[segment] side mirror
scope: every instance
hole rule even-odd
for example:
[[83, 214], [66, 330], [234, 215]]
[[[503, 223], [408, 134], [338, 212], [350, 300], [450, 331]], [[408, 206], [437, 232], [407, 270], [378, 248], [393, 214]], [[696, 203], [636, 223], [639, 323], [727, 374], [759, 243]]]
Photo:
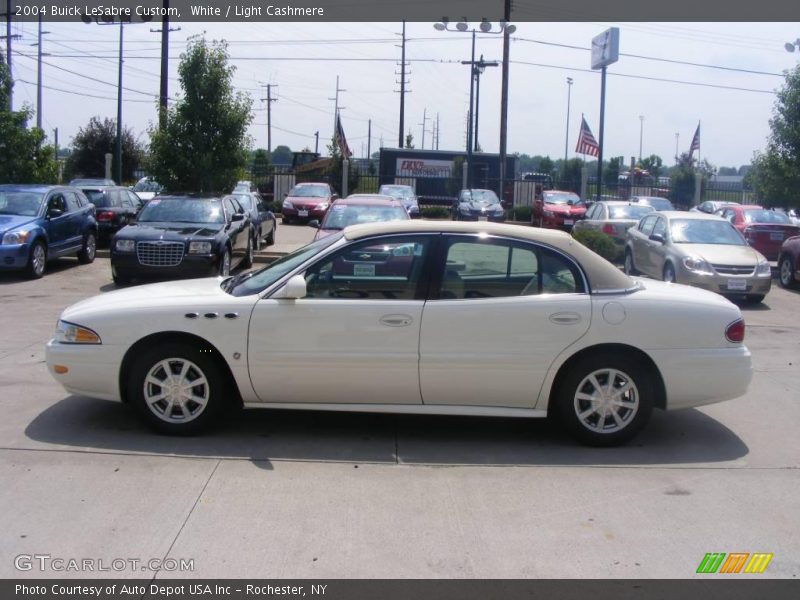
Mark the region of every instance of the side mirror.
[[321, 224], [317, 219], [313, 219], [308, 222], [308, 226], [313, 227], [311, 228], [319, 229], [321, 226]]
[[650, 240], [653, 241], [663, 244], [665, 243], [665, 239], [663, 235], [661, 234], [651, 234], [649, 237]]
[[63, 215], [64, 211], [60, 209], [56, 208], [51, 208], [48, 210], [47, 217], [51, 219], [59, 217]]
[[297, 299], [305, 297], [307, 293], [307, 288], [305, 279], [303, 275], [295, 275], [289, 279], [282, 289], [281, 289], [272, 297], [280, 299]]
[[234, 213], [231, 217], [231, 222], [236, 222], [243, 221], [245, 217], [246, 216], [242, 213]]

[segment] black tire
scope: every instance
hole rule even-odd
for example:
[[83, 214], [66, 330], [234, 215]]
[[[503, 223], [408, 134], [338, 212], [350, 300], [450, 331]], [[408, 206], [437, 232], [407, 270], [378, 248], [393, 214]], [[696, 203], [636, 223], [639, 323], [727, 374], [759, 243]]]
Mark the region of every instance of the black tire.
[[248, 244], [245, 256], [241, 263], [241, 267], [245, 269], [249, 269], [253, 265], [254, 261], [253, 250], [253, 241], [251, 237], [248, 241]]
[[269, 235], [267, 236], [266, 241], [266, 246], [271, 246], [275, 244], [276, 236], [276, 223], [273, 223], [273, 227]]
[[624, 269], [626, 274], [630, 276], [634, 276], [639, 274], [635, 267], [631, 250], [627, 247], [625, 251], [624, 265]]
[[794, 269], [791, 257], [789, 256], [782, 256], [778, 263], [779, 277], [780, 286], [786, 289], [792, 289], [797, 287], [797, 283], [794, 278]]
[[750, 294], [746, 295], [746, 297], [747, 302], [756, 303], [762, 303], [765, 298], [765, 294]]
[[221, 255], [220, 255], [218, 267], [218, 274], [221, 276], [226, 277], [230, 275], [230, 268], [231, 264], [230, 253], [229, 249], [226, 247]]
[[[227, 401], [224, 374], [214, 355], [200, 344], [168, 343], [156, 345], [137, 358], [130, 371], [128, 381], [127, 396], [148, 426], [159, 433], [170, 435], [193, 435], [206, 430], [219, 420], [232, 403]], [[177, 405], [166, 385], [160, 386], [147, 381], [149, 376], [155, 380], [166, 379], [168, 374], [181, 376], [181, 368], [188, 366], [182, 380], [190, 382], [205, 380], [194, 387], [184, 390], [177, 384], [171, 393], [177, 396]], [[204, 398], [204, 405], [188, 398], [189, 392], [196, 399]], [[167, 398], [155, 399], [159, 394], [168, 393]]]
[[32, 279], [38, 279], [43, 276], [46, 268], [47, 254], [47, 249], [45, 244], [40, 240], [38, 240], [33, 243], [29, 252], [28, 261], [25, 268], [26, 275]]
[[256, 233], [253, 238], [253, 245], [254, 251], [260, 251], [261, 249], [261, 241], [262, 239], [261, 230], [259, 227], [259, 229]]
[[283, 216], [282, 218], [282, 222], [284, 225], [288, 225], [292, 223], [292, 219], [289, 217]]
[[671, 263], [666, 263], [663, 270], [662, 277], [663, 281], [677, 283], [676, 278], [675, 270]]
[[84, 237], [82, 248], [78, 253], [78, 259], [81, 264], [89, 264], [93, 262], [96, 256], [97, 242], [97, 238], [95, 232], [89, 231]]
[[[631, 440], [648, 422], [654, 405], [654, 386], [649, 369], [636, 358], [623, 354], [607, 353], [583, 358], [571, 367], [560, 384], [555, 397], [555, 409], [562, 424], [582, 444], [599, 447], [621, 445]], [[614, 409], [612, 404], [600, 405], [605, 399], [599, 395], [597, 401], [587, 398], [602, 393], [589, 379], [593, 375], [601, 388], [610, 385], [617, 389], [622, 382], [631, 386], [617, 400], [631, 405]], [[621, 423], [612, 418], [611, 410], [615, 411]], [[608, 426], [607, 421], [610, 417], [613, 424]], [[595, 412], [587, 413], [593, 407]], [[613, 402], [610, 395], [608, 402]]]
[[116, 275], [112, 275], [112, 279], [114, 283], [117, 287], [123, 287], [129, 285], [132, 279], [126, 276]]

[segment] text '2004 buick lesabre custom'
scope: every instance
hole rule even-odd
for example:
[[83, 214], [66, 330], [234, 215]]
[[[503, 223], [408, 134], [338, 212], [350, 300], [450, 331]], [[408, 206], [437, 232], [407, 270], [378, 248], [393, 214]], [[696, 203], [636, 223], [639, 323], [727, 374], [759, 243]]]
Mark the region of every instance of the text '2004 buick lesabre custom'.
[[48, 370], [71, 393], [129, 403], [159, 432], [193, 434], [215, 423], [223, 412], [236, 406], [300, 409], [489, 416], [543, 417], [552, 412], [583, 443], [606, 446], [627, 442], [646, 424], [653, 408], [679, 409], [728, 400], [746, 393], [752, 374], [750, 351], [743, 345], [744, 325], [739, 307], [716, 294], [691, 287], [629, 277], [563, 232], [490, 223], [402, 222], [357, 225], [310, 244], [260, 270], [235, 276], [156, 284], [112, 292], [77, 303], [63, 311], [54, 337], [47, 345]]

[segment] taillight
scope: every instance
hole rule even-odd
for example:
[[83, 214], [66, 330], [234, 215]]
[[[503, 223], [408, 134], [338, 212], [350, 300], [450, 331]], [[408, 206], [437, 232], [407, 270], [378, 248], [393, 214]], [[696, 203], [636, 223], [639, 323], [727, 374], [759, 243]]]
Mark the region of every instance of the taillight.
[[613, 225], [609, 224], [605, 224], [602, 229], [602, 232], [607, 234], [610, 235], [614, 235], [615, 231]]
[[727, 326], [725, 332], [725, 336], [728, 341], [736, 343], [740, 343], [744, 340], [745, 332], [745, 324], [744, 320], [740, 318]]
[[99, 221], [109, 221], [113, 220], [114, 213], [109, 211], [101, 211], [97, 213], [96, 218]]
[[745, 228], [743, 232], [744, 237], [749, 240], [752, 239], [753, 233], [752, 229], [750, 228]]

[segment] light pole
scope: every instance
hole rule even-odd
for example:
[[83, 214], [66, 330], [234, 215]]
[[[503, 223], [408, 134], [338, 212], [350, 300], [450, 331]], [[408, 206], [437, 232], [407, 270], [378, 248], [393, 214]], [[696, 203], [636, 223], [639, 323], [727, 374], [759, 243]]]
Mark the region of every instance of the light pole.
[[[119, 19], [119, 52], [118, 75], [117, 115], [115, 148], [116, 162], [116, 181], [118, 185], [122, 185], [122, 104], [123, 82], [123, 64], [124, 24], [133, 24], [129, 17], [127, 21], [121, 18]], [[112, 25], [116, 24], [113, 16], [104, 15], [100, 17], [95, 17], [94, 21], [99, 25]], [[89, 16], [85, 14], [80, 17], [84, 23], [91, 24], [94, 20]], [[149, 22], [153, 16], [141, 16], [142, 22]]]
[[476, 81], [475, 113], [474, 134], [474, 152], [479, 150], [478, 136], [479, 114], [480, 86], [480, 77], [485, 71], [485, 67], [494, 67], [500, 64], [495, 61], [485, 61], [482, 54], [480, 58], [474, 65], [474, 74]]
[[569, 132], [570, 112], [571, 92], [571, 88], [573, 84], [573, 80], [571, 77], [567, 77], [566, 80], [568, 87], [567, 113], [566, 124], [565, 148], [564, 161], [564, 165], [563, 169], [566, 170], [566, 165], [568, 158]]
[[43, 129], [42, 120], [42, 58], [44, 55], [42, 47], [42, 36], [51, 32], [47, 31], [42, 31], [42, 15], [40, 12], [38, 20], [38, 28], [37, 43], [31, 45], [37, 46], [37, 106], [36, 110], [37, 118], [37, 128]]
[[[476, 63], [475, 56], [475, 42], [477, 29], [471, 28], [465, 20], [460, 21], [456, 24], [454, 29], [450, 27], [449, 19], [443, 18], [442, 22], [435, 23], [434, 28], [438, 31], [446, 31], [472, 34], [471, 57], [469, 63], [462, 60], [462, 64], [470, 64], [470, 94], [466, 149], [467, 158], [466, 165], [466, 188], [471, 189], [472, 185], [472, 175], [471, 171], [473, 147], [473, 118], [474, 112], [475, 78], [474, 72]], [[484, 18], [479, 25], [480, 31], [485, 34], [503, 34], [504, 32], [513, 33], [517, 28], [505, 22], [499, 23], [499, 31], [493, 31], [493, 24]]]
[[797, 47], [799, 51], [800, 49], [800, 38], [799, 38], [793, 42], [787, 42], [784, 46], [787, 52], [793, 53]]
[[639, 162], [641, 165], [642, 157], [642, 153], [643, 131], [643, 126], [644, 118], [646, 118], [642, 115], [639, 115], [640, 125], [640, 136], [639, 153], [638, 158], [639, 156]]
[[676, 132], [675, 135], [676, 143], [675, 156], [675, 160], [676, 164], [678, 163], [679, 151], [679, 132]]

